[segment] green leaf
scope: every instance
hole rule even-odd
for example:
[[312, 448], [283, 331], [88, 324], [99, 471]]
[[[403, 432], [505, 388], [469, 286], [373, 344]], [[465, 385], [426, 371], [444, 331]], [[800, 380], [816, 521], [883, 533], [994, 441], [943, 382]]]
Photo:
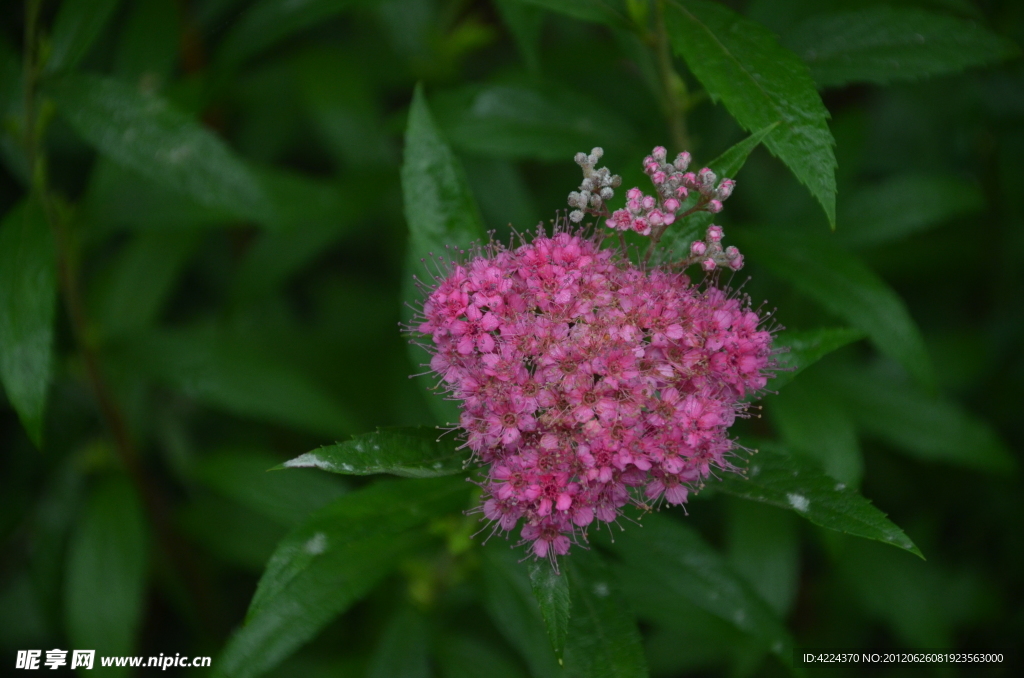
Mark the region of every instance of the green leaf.
[[233, 635], [215, 664], [215, 675], [250, 678], [264, 673], [314, 637], [321, 628], [363, 596], [398, 563], [399, 558], [429, 538], [421, 526], [433, 518], [464, 508], [469, 485], [460, 479], [440, 478], [433, 479], [382, 481], [345, 496], [317, 512], [282, 541], [267, 565], [247, 614], [245, 625]]
[[782, 121], [776, 121], [753, 133], [725, 151], [706, 165], [716, 172], [719, 177], [735, 178], [744, 165], [751, 152], [759, 145], [780, 125]]
[[579, 550], [563, 561], [568, 572], [572, 611], [565, 648], [565, 669], [568, 676], [584, 678], [640, 678], [648, 675], [639, 630], [614, 575], [596, 552]]
[[674, 47], [715, 101], [721, 100], [740, 125], [749, 131], [762, 129], [778, 121], [783, 123], [763, 141], [767, 148], [785, 164], [821, 204], [831, 225], [835, 227], [835, 171], [834, 140], [826, 122], [829, 115], [805, 66], [796, 55], [779, 45], [771, 32], [722, 5], [704, 0], [670, 0], [666, 7], [667, 28]]
[[114, 70], [121, 78], [158, 88], [165, 84], [176, 65], [181, 34], [181, 21], [174, 0], [148, 0], [133, 3], [121, 32], [115, 58]]
[[783, 331], [776, 336], [773, 343], [775, 348], [788, 350], [777, 355], [779, 367], [774, 376], [769, 382], [769, 387], [773, 390], [778, 390], [789, 383], [805, 369], [815, 363], [826, 355], [849, 344], [864, 338], [865, 334], [862, 330], [846, 328], [821, 328], [807, 331]]
[[302, 472], [286, 474], [267, 472], [278, 462], [274, 456], [257, 450], [247, 449], [220, 450], [198, 461], [194, 470], [196, 478], [222, 495], [289, 527], [298, 523], [311, 513], [330, 503], [346, 493], [346, 487], [336, 478], [312, 472]]
[[232, 27], [224, 39], [216, 58], [217, 65], [225, 69], [232, 70], [267, 48], [294, 34], [324, 21], [358, 3], [357, 0], [306, 0], [300, 3], [293, 0], [259, 0], [250, 6]]
[[120, 0], [65, 0], [61, 4], [54, 25], [48, 57], [45, 66], [46, 72], [51, 73], [74, 69], [86, 54], [104, 28]]
[[[659, 243], [661, 247], [665, 248], [670, 259], [689, 256], [689, 247], [692, 242], [703, 237], [704, 230], [715, 220], [715, 215], [702, 211], [687, 217], [685, 221], [667, 230]], [[750, 154], [781, 123], [777, 121], [752, 134], [731, 147], [706, 165], [720, 177], [734, 178], [742, 168]]]
[[421, 615], [409, 608], [403, 608], [394, 617], [385, 629], [370, 660], [369, 667], [366, 674], [367, 678], [430, 678], [431, 674], [430, 665], [428, 632], [425, 621]]
[[536, 5], [532, 5], [526, 0], [496, 0], [495, 5], [502, 20], [513, 37], [529, 71], [533, 73], [538, 73], [540, 69], [540, 43], [545, 14]]
[[865, 332], [879, 351], [899, 362], [920, 382], [929, 388], [935, 382], [932, 368], [921, 334], [900, 297], [857, 257], [840, 249], [824, 235], [803, 230], [759, 229], [736, 233], [746, 255], [761, 264], [836, 315]]
[[[403, 283], [403, 320], [408, 321], [412, 316], [412, 309], [422, 306], [421, 295], [415, 284], [417, 279], [429, 275], [428, 261], [435, 256], [450, 260], [461, 250], [486, 237], [485, 231], [478, 207], [469, 188], [462, 166], [441, 135], [430, 111], [421, 85], [417, 85], [409, 112], [401, 177], [405, 217], [409, 228], [409, 239]], [[428, 401], [438, 419], [448, 422], [458, 421], [458, 410], [452, 402], [428, 393]], [[428, 362], [426, 351], [410, 344], [410, 355], [413, 365], [419, 365]]]
[[459, 635], [445, 637], [436, 649], [441, 678], [527, 678], [520, 667], [497, 648], [490, 644], [471, 637]]
[[259, 221], [265, 220], [272, 208], [260, 184], [243, 162], [215, 135], [187, 116], [175, 110], [161, 97], [145, 94], [119, 81], [95, 75], [76, 74], [60, 78], [47, 87], [47, 91], [54, 99], [60, 112], [77, 132], [100, 152], [122, 166], [133, 170], [162, 186], [187, 195], [202, 205], [221, 209]]
[[533, 5], [582, 20], [600, 23], [611, 26], [629, 27], [631, 22], [622, 3], [615, 0], [519, 0], [527, 4]]
[[448, 247], [466, 248], [474, 241], [485, 237], [485, 230], [476, 203], [471, 193], [461, 165], [441, 135], [430, 111], [421, 85], [417, 85], [409, 113], [402, 170], [402, 186], [405, 215], [410, 234], [407, 262], [412, 272], [422, 271], [421, 261], [432, 254], [443, 255]]
[[97, 655], [129, 655], [133, 653], [142, 616], [146, 577], [147, 531], [142, 506], [133, 488], [126, 478], [105, 479], [93, 490], [68, 551], [65, 612], [69, 640], [74, 648], [96, 649]]
[[790, 513], [752, 502], [736, 500], [730, 503], [727, 558], [729, 563], [771, 607], [777, 615], [784, 618], [792, 607], [798, 590], [800, 570], [800, 541], [797, 529], [797, 519]]
[[217, 329], [200, 327], [171, 331], [163, 331], [139, 337], [123, 349], [121, 357], [125, 366], [181, 391], [186, 395], [208, 405], [242, 416], [268, 420], [327, 436], [341, 435], [357, 428], [351, 416], [337, 400], [284, 360], [271, 358], [250, 342]]
[[281, 540], [287, 533], [288, 528], [228, 499], [213, 495], [201, 495], [191, 499], [176, 512], [176, 518], [182, 532], [190, 539], [201, 546], [217, 560], [259, 575]]
[[651, 514], [643, 517], [642, 529], [633, 527], [616, 534], [612, 549], [624, 561], [616, 568], [621, 580], [629, 582], [628, 587], [631, 596], [646, 600], [657, 600], [667, 606], [674, 599], [690, 602], [758, 640], [788, 666], [792, 660], [792, 640], [782, 623], [764, 601], [741, 579], [732, 571], [722, 557], [693, 530], [677, 521], [659, 514]]
[[835, 392], [835, 385], [814, 373], [793, 384], [777, 395], [767, 400], [768, 412], [786, 444], [794, 451], [812, 459], [829, 475], [853, 487], [859, 486], [863, 473], [863, 460], [856, 433], [856, 428], [846, 408]]
[[556, 656], [561, 662], [567, 637], [571, 608], [569, 584], [569, 576], [567, 572], [558, 572], [547, 561], [534, 561], [529, 567], [531, 587], [539, 605], [550, 640]]
[[972, 21], [932, 13], [918, 8], [878, 5], [855, 10], [813, 15], [783, 35], [783, 42], [809, 65], [813, 78], [819, 87], [839, 86], [852, 82], [872, 82], [881, 84], [959, 72], [967, 68], [994, 63], [1020, 54], [1019, 48], [1011, 41], [993, 33]]
[[176, 230], [172, 231], [150, 231], [137, 233], [103, 273], [91, 293], [93, 316], [99, 323], [101, 333], [107, 338], [119, 337], [152, 327], [185, 265], [199, 243], [199, 231]]
[[916, 545], [878, 509], [858, 493], [790, 453], [784, 446], [774, 443], [758, 443], [758, 453], [751, 458], [745, 477], [727, 473], [716, 488], [728, 494], [794, 511], [816, 525], [840, 532], [888, 543], [923, 557]]
[[848, 411], [862, 429], [891, 443], [924, 461], [939, 461], [984, 471], [999, 473], [1011, 471], [1018, 466], [1015, 459], [999, 436], [989, 425], [954, 402], [927, 394], [880, 369], [867, 370], [837, 370], [831, 376], [837, 395], [846, 403]]
[[334, 473], [350, 475], [367, 475], [384, 473], [413, 478], [424, 478], [457, 474], [464, 471], [470, 455], [459, 440], [435, 428], [380, 428], [376, 432], [356, 435], [350, 440], [321, 448], [286, 462], [277, 468], [317, 468]]
[[48, 389], [52, 378], [53, 364], [54, 319], [56, 310], [57, 290], [55, 255], [51, 230], [37, 201], [23, 202], [7, 213], [0, 225], [0, 378], [7, 396], [34, 444], [41, 448], [44, 416]]
[[978, 186], [953, 176], [931, 175], [902, 175], [888, 180], [880, 185], [862, 188], [846, 201], [841, 201], [840, 221], [841, 227], [837, 232], [839, 240], [848, 246], [857, 247], [875, 246], [903, 238], [957, 217], [978, 212], [985, 207], [985, 199]]
[[563, 88], [554, 89], [509, 85], [466, 86], [465, 88], [436, 96], [434, 107], [439, 121], [453, 145], [468, 152], [479, 155], [567, 162], [578, 152], [600, 146], [606, 148], [627, 146], [637, 136], [630, 125], [598, 103]]
[[564, 675], [552, 649], [550, 640], [545, 631], [545, 622], [537, 600], [533, 593], [526, 566], [520, 562], [521, 553], [509, 547], [506, 542], [495, 539], [483, 548], [484, 604], [494, 624], [510, 644], [517, 649], [526, 662], [532, 676], [539, 678], [557, 678]]

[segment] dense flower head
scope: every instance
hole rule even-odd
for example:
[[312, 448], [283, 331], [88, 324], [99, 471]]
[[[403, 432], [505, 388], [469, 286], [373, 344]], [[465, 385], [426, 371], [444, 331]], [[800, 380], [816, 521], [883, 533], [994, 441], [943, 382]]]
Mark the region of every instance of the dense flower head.
[[[764, 388], [773, 365], [772, 333], [746, 299], [719, 288], [710, 279], [697, 286], [678, 267], [640, 268], [615, 249], [601, 249], [599, 240], [563, 220], [551, 236], [543, 232], [513, 248], [492, 243], [449, 267], [430, 288], [413, 330], [429, 338], [430, 365], [452, 397], [461, 402], [461, 421], [467, 445], [484, 467], [482, 512], [501, 531], [519, 530], [534, 556], [551, 558], [567, 553], [572, 543], [584, 540], [591, 524], [615, 522], [626, 505], [680, 504], [717, 469], [731, 469], [729, 427], [745, 410], [748, 397]], [[709, 247], [722, 255], [720, 227], [696, 247], [707, 262]], [[655, 148], [650, 164], [664, 164], [664, 153]], [[684, 170], [689, 158], [680, 156], [672, 167]]]

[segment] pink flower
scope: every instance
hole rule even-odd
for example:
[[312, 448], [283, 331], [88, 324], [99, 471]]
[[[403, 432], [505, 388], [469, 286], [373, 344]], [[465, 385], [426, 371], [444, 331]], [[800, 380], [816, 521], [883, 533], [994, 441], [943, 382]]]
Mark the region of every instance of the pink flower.
[[[587, 237], [563, 220], [551, 236], [542, 233], [512, 249], [491, 243], [451, 269], [428, 293], [414, 331], [428, 338], [433, 353], [430, 364], [451, 396], [462, 402], [461, 424], [467, 445], [485, 466], [481, 512], [501, 532], [516, 530], [536, 558], [555, 558], [582, 541], [593, 521], [616, 522], [626, 504], [680, 504], [717, 469], [731, 470], [728, 456], [734, 445], [727, 432], [737, 416], [744, 416], [747, 396], [764, 388], [774, 366], [771, 332], [746, 301], [708, 283], [698, 286], [675, 268], [638, 269], [614, 249], [601, 249], [597, 237]], [[709, 262], [742, 260], [737, 251], [720, 249], [721, 228], [713, 225], [705, 242], [694, 243], [692, 252]], [[648, 199], [635, 188], [628, 195], [643, 208]], [[660, 150], [650, 159], [653, 164], [665, 162]], [[640, 219], [625, 213], [631, 224]]]

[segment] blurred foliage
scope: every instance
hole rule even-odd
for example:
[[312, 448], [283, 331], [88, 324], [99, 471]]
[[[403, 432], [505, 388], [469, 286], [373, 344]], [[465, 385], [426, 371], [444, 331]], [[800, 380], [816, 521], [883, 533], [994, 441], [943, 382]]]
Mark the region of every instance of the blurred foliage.
[[[1014, 0], [729, 0], [63, 0], [5, 3], [0, 36], [0, 640], [7, 671], [18, 649], [93, 649], [100, 655], [213, 655], [211, 674], [398, 677], [772, 675], [800, 673], [791, 648], [1002, 650], [1018, 662], [1024, 627], [1024, 497], [1020, 480], [1024, 360], [1024, 5]], [[756, 417], [736, 425], [741, 440], [762, 444], [748, 474], [707, 488], [688, 508], [654, 515], [565, 559], [560, 578], [527, 563], [502, 540], [476, 535], [475, 496], [452, 444], [420, 429], [453, 420], [451, 405], [430, 394], [428, 378], [409, 379], [425, 356], [400, 335], [422, 256], [464, 246], [493, 228], [500, 240], [552, 217], [578, 179], [572, 153], [602, 145], [606, 163], [630, 185], [640, 182], [640, 159], [658, 143], [739, 175], [739, 189], [720, 218], [748, 257], [746, 293], [775, 307], [787, 366]], [[889, 667], [877, 675], [960, 675], [960, 667]], [[808, 675], [856, 675], [861, 667], [833, 666]], [[688, 246], [683, 233], [663, 243], [672, 251]]]

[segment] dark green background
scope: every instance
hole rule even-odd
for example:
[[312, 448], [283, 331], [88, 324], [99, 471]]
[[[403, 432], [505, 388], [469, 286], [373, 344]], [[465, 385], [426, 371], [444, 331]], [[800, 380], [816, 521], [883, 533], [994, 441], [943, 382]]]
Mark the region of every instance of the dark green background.
[[[408, 230], [400, 174], [407, 115], [417, 82], [463, 170], [485, 226], [503, 237], [553, 217], [580, 179], [572, 155], [600, 144], [606, 164], [633, 186], [651, 146], [672, 143], [656, 55], [628, 26], [656, 17], [648, 2], [383, 0], [287, 2], [227, 0], [43, 2], [38, 23], [45, 60], [33, 92], [51, 221], [27, 198], [32, 182], [25, 148], [24, 7], [11, 1], [0, 10], [0, 245], [0, 276], [8, 317], [55, 315], [50, 380], [26, 376], [17, 385], [45, 405], [36, 447], [7, 394], [0, 399], [0, 671], [13, 671], [16, 649], [93, 648], [100, 654], [218, 655], [243, 619], [266, 561], [282, 538], [314, 511], [376, 478], [342, 478], [307, 468], [264, 473], [287, 458], [377, 427], [438, 423], [400, 331]], [[749, 264], [734, 281], [791, 331], [857, 325], [868, 334], [800, 374], [736, 432], [776, 442], [862, 493], [904, 530], [927, 558], [811, 525], [790, 512], [709, 489], [662, 519], [683, 521], [714, 548], [703, 565], [742, 581], [771, 615], [750, 625], [732, 624], [654, 582], [673, 581], [673, 557], [656, 538], [663, 522], [627, 528], [607, 558], [636, 618], [652, 676], [786, 674], [766, 639], [784, 625], [799, 648], [1000, 650], [1020, 663], [1024, 633], [1024, 499], [1020, 479], [1024, 369], [1024, 62], [1024, 5], [1014, 1], [923, 0], [892, 3], [753, 0], [727, 6], [773, 31], [780, 44], [808, 63], [828, 111], [838, 164], [835, 232], [818, 202], [764, 146], [753, 151], [719, 220]], [[523, 608], [510, 581], [526, 587], [526, 564], [497, 537], [484, 548], [464, 496], [417, 532], [405, 551], [389, 540], [368, 547], [387, 574], [352, 593], [353, 605], [275, 670], [278, 676], [516, 676], [556, 674], [537, 610]], [[696, 163], [708, 162], [745, 136], [727, 89], [715, 91], [711, 54], [674, 59], [687, 91], [686, 129]], [[59, 252], [66, 271], [55, 307], [44, 283], [18, 285], [15, 242], [26, 251]], [[599, 632], [573, 616], [567, 658], [578, 674], [638, 675], [585, 664], [579, 640]], [[878, 675], [993, 675], [985, 667], [879, 668]], [[842, 51], [860, 26], [878, 39], [845, 70]], [[581, 550], [570, 574], [594, 582], [606, 565]], [[902, 323], [900, 298], [920, 331], [924, 349], [892, 335]], [[861, 675], [862, 667], [813, 668], [808, 675]], [[137, 469], [126, 466], [125, 445], [136, 451]], [[115, 435], [107, 408], [124, 424]]]

